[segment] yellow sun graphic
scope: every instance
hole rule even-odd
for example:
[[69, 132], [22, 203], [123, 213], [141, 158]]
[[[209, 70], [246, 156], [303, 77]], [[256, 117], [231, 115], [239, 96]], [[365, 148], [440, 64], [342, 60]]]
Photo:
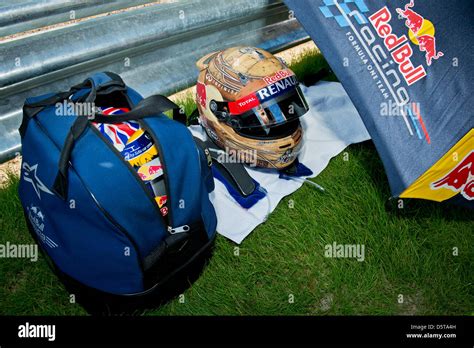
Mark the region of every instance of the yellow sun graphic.
[[[429, 20], [425, 19], [424, 19], [421, 27], [417, 34], [417, 36], [428, 35], [434, 36], [435, 32], [435, 29], [433, 25]], [[414, 33], [410, 30], [408, 32], [409, 38], [414, 44], [419, 45], [419, 43]]]

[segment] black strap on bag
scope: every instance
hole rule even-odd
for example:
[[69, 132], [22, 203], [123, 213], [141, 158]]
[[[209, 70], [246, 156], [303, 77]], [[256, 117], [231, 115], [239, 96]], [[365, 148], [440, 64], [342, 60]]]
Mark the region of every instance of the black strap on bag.
[[47, 98], [34, 103], [26, 103], [23, 107], [23, 117], [22, 122], [19, 128], [19, 134], [23, 137], [26, 131], [29, 120], [34, 117], [46, 107], [50, 106], [68, 99], [72, 95], [78, 91], [85, 88], [91, 88], [90, 92], [83, 97], [81, 101], [84, 102], [90, 102], [94, 100], [97, 94], [110, 93], [111, 89], [126, 91], [126, 85], [120, 76], [111, 72], [103, 72], [112, 79], [111, 80], [96, 87], [92, 79], [86, 79], [81, 83], [71, 87], [68, 91], [58, 93]]
[[129, 112], [116, 115], [105, 115], [99, 114], [92, 118], [94, 122], [103, 123], [113, 124], [120, 123], [158, 114], [169, 110], [173, 110], [173, 119], [179, 118], [179, 107], [173, 102], [166, 97], [161, 95], [153, 95], [147, 98], [146, 98], [141, 101]]
[[[179, 107], [174, 103], [164, 96], [160, 95], [154, 95], [140, 101], [130, 112], [116, 115], [96, 115], [93, 119], [94, 122], [113, 124], [128, 121], [140, 119], [151, 116], [154, 116], [169, 110], [173, 110], [173, 117], [179, 117]], [[59, 159], [58, 170], [53, 187], [53, 191], [64, 200], [67, 198], [68, 186], [68, 169], [71, 155], [75, 142], [79, 139], [86, 129], [91, 118], [83, 117], [78, 117], [71, 127], [66, 139]]]

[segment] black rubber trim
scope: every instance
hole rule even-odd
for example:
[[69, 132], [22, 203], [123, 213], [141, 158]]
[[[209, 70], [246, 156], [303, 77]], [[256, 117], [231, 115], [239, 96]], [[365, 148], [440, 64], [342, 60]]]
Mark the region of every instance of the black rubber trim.
[[185, 232], [172, 234], [168, 235], [150, 254], [145, 257], [144, 262], [144, 268], [146, 272], [153, 267], [158, 261], [165, 257], [168, 252], [173, 251], [179, 246], [190, 239], [193, 235], [195, 233], [201, 229], [204, 229], [204, 223], [201, 221], [197, 223], [189, 224], [188, 225], [190, 229], [189, 232]]
[[198, 250], [184, 263], [153, 286], [141, 292], [128, 294], [115, 294], [106, 292], [86, 285], [73, 278], [59, 269], [38, 241], [37, 237], [30, 223], [25, 210], [24, 213], [29, 233], [40, 247], [40, 251], [45, 257], [47, 264], [62, 283], [68, 292], [74, 294], [78, 303], [84, 307], [90, 314], [97, 315], [140, 314], [143, 310], [159, 306], [169, 301], [179, 294], [183, 292], [197, 279], [211, 257], [214, 249], [216, 234]]
[[243, 196], [246, 197], [253, 193], [256, 187], [254, 182], [242, 163], [236, 163], [220, 162], [219, 159], [220, 158], [219, 154], [226, 151], [223, 150], [210, 140], [202, 141], [201, 139], [194, 137], [195, 142], [202, 148], [207, 148], [210, 153], [213, 163], [215, 167], [231, 186]]

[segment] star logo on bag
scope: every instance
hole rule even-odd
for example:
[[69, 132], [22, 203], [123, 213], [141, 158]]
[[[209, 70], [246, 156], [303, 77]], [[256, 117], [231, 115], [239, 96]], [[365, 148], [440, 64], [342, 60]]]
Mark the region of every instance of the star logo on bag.
[[22, 166], [23, 172], [23, 176], [24, 180], [32, 184], [33, 187], [39, 199], [41, 199], [40, 191], [53, 195], [53, 194], [46, 186], [37, 176], [37, 172], [38, 164], [31, 166], [28, 163], [24, 162]]

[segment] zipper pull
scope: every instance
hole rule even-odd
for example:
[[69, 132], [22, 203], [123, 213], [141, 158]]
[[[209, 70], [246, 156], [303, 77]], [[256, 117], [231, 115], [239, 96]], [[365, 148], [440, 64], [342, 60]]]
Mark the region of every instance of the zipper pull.
[[212, 158], [210, 152], [208, 148], [205, 148], [204, 151], [208, 163], [208, 167], [211, 167], [212, 165]]
[[184, 225], [174, 228], [170, 226], [168, 226], [167, 231], [171, 234], [175, 234], [179, 233], [188, 232], [190, 229], [189, 225]]

